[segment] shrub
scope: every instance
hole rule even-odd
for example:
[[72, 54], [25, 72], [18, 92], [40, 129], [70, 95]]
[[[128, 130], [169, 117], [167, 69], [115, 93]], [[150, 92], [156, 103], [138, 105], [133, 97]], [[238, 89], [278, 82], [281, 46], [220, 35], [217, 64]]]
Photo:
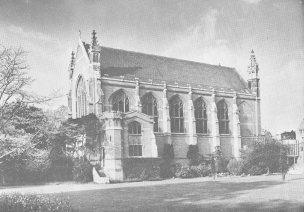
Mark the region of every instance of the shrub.
[[253, 166], [248, 170], [248, 174], [253, 175], [260, 175], [264, 173], [266, 173], [266, 169], [260, 166]]
[[48, 196], [37, 195], [31, 194], [21, 194], [18, 193], [14, 194], [4, 194], [0, 195], [0, 211], [11, 212], [65, 212], [75, 212], [79, 210], [72, 208], [72, 207], [68, 201], [60, 199], [51, 198]]
[[155, 180], [159, 180], [161, 179], [160, 174], [160, 167], [155, 165], [153, 165], [153, 166], [146, 169], [145, 174], [143, 178], [143, 180], [153, 181]]
[[244, 164], [243, 160], [241, 160], [231, 159], [228, 164], [227, 167], [228, 170], [231, 174], [236, 175], [241, 175], [244, 171]]
[[159, 165], [161, 161], [158, 159], [154, 159], [148, 158], [144, 159], [140, 158], [128, 158], [123, 160], [123, 167], [125, 174], [126, 181], [133, 181], [154, 180], [160, 180], [161, 170], [160, 165]]
[[199, 153], [199, 149], [197, 145], [189, 145], [187, 155], [188, 160], [189, 158], [189, 166], [195, 165], [199, 165], [202, 159], [202, 157]]
[[209, 165], [205, 165], [201, 164], [199, 167], [200, 171], [200, 176], [203, 177], [209, 176], [211, 173], [211, 166]]
[[183, 167], [181, 163], [176, 163], [174, 169], [174, 176], [176, 177], [180, 177], [181, 175], [182, 169]]
[[166, 160], [170, 160], [174, 159], [174, 152], [173, 145], [171, 144], [165, 144], [164, 146], [163, 155], [163, 159]]
[[215, 167], [216, 173], [223, 173], [227, 172], [227, 166], [229, 161], [226, 159], [222, 157], [223, 158], [217, 158], [215, 161]]
[[160, 164], [160, 177], [166, 179], [171, 178], [175, 176], [175, 168], [170, 161], [166, 161], [166, 159], [164, 162]]
[[272, 142], [262, 143], [255, 143], [253, 147], [247, 150], [242, 152], [242, 156], [244, 160], [244, 166], [248, 174], [255, 175], [261, 174], [267, 171], [268, 172], [279, 172], [288, 170], [289, 167], [286, 162], [287, 160], [287, 147], [277, 142], [270, 141]]
[[193, 169], [192, 171], [189, 167], [182, 167], [181, 170], [180, 174], [180, 178], [193, 178], [195, 177], [195, 173], [193, 173]]
[[92, 166], [88, 160], [84, 158], [79, 158], [81, 159], [77, 159], [74, 163], [73, 172], [73, 178], [75, 181], [84, 183], [93, 181]]
[[210, 165], [203, 165], [201, 164], [197, 166], [186, 167], [182, 167], [180, 170], [179, 177], [184, 178], [189, 178], [202, 177], [209, 176], [211, 173], [211, 169]]

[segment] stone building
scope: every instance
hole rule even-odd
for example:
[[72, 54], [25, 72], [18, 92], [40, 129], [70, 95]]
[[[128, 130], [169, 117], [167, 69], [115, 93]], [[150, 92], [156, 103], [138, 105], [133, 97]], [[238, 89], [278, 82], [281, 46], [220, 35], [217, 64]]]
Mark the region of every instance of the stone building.
[[[303, 166], [304, 162], [304, 119], [303, 119], [300, 124], [296, 132], [297, 142], [298, 140], [299, 146], [299, 157], [297, 162], [302, 164]], [[303, 173], [304, 171], [304, 166], [303, 168]]]
[[261, 131], [260, 102], [259, 67], [253, 51], [251, 53], [248, 69], [248, 82], [244, 80], [234, 68], [225, 67], [159, 56], [104, 47], [98, 44], [95, 31], [93, 31], [91, 44], [83, 42], [80, 38], [75, 55], [73, 52], [69, 70], [70, 88], [68, 96], [69, 114], [70, 118], [77, 118], [92, 113], [101, 119], [105, 120], [105, 136], [108, 145], [105, 149], [104, 170], [111, 179], [118, 180], [124, 180], [123, 160], [130, 158], [137, 158], [141, 160], [161, 157], [165, 144], [173, 144], [175, 160], [184, 163], [188, 162], [186, 157], [189, 145], [198, 145], [200, 153], [204, 155], [212, 153], [219, 146], [226, 157], [240, 157], [240, 149], [249, 144], [259, 136]]

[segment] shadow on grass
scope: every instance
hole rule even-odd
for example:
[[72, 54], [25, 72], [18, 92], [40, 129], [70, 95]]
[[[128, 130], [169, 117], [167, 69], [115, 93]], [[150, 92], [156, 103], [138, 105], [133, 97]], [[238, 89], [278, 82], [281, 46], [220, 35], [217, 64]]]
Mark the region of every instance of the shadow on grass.
[[235, 183], [227, 182], [210, 181], [206, 182], [202, 182], [160, 185], [150, 186], [116, 188], [101, 190], [96, 190], [76, 192], [72, 192], [59, 194], [68, 197], [73, 205], [83, 211], [133, 211], [131, 212], [144, 211], [146, 212], [153, 211], [227, 211], [304, 211], [301, 203], [291, 203], [288, 201], [279, 200], [263, 204], [250, 202], [234, 203], [237, 199], [239, 195], [248, 193], [250, 190], [266, 188], [281, 184], [283, 182], [275, 181], [241, 182]]

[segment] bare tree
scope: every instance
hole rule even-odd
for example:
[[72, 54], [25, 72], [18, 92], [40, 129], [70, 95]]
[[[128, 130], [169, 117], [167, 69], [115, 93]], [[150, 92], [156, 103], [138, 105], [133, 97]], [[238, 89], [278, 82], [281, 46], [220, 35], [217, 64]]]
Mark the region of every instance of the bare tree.
[[33, 80], [28, 74], [29, 68], [26, 62], [26, 57], [27, 53], [20, 48], [14, 49], [10, 48], [0, 47], [0, 133], [6, 135], [8, 132], [10, 124], [16, 114], [17, 113], [29, 104], [35, 104], [45, 102], [50, 100], [55, 97], [39, 97], [30, 93], [28, 90]]

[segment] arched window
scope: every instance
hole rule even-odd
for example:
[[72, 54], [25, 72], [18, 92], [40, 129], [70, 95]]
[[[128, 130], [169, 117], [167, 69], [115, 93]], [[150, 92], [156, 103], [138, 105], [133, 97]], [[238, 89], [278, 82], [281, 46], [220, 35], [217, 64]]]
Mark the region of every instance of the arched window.
[[219, 133], [222, 134], [229, 134], [229, 124], [228, 109], [227, 105], [224, 100], [222, 100], [217, 103], [217, 113], [219, 124]]
[[194, 103], [195, 116], [196, 122], [196, 133], [207, 133], [207, 114], [206, 105], [202, 98], [198, 98]]
[[169, 108], [170, 106], [170, 112], [171, 128], [171, 132], [182, 133], [184, 132], [184, 123], [183, 108], [183, 104], [179, 97], [177, 95], [170, 100]]
[[128, 141], [129, 147], [129, 155], [130, 157], [137, 156], [142, 156], [142, 152], [141, 135], [141, 127], [140, 123], [134, 121], [128, 124], [128, 131], [129, 137]]
[[114, 96], [112, 100], [112, 109], [113, 111], [128, 112], [129, 110], [129, 99], [124, 92], [121, 91], [114, 95]]
[[77, 117], [81, 117], [86, 115], [87, 114], [87, 110], [86, 93], [85, 84], [83, 79], [84, 78], [80, 77], [77, 84], [76, 93], [76, 111]]
[[150, 93], [148, 94], [143, 96], [141, 100], [142, 104], [142, 111], [143, 113], [148, 115], [153, 116], [154, 120], [154, 132], [158, 132], [158, 117], [157, 102], [154, 96]]

